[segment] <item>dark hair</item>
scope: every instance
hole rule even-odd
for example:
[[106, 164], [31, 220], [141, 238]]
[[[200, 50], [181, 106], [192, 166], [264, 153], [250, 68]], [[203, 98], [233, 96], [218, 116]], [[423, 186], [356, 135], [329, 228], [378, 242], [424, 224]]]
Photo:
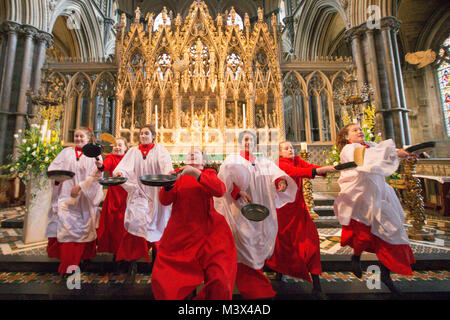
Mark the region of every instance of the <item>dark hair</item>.
[[156, 131], [154, 125], [150, 124], [146, 124], [144, 125], [140, 128], [139, 133], [141, 133], [141, 131], [145, 128], [149, 129], [151, 131], [153, 139], [154, 142], [156, 138]]
[[348, 130], [351, 126], [356, 125], [358, 125], [359, 124], [351, 123], [343, 127], [337, 134], [335, 144], [338, 150], [341, 151], [348, 142], [348, 141], [345, 137], [347, 134], [348, 136]]
[[253, 140], [256, 147], [257, 143], [257, 138], [256, 134], [248, 130], [245, 130], [241, 132], [240, 133], [238, 137], [238, 143], [241, 143], [245, 135], [248, 134], [252, 136], [253, 138]]
[[84, 132], [88, 137], [89, 139], [89, 143], [96, 143], [96, 139], [94, 133], [91, 128], [82, 126], [76, 129], [75, 129], [74, 133], [79, 130]]

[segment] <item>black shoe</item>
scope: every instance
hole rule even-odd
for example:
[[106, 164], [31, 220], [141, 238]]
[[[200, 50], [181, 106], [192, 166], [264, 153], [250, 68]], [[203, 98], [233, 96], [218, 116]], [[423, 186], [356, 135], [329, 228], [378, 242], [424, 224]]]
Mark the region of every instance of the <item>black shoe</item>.
[[396, 294], [400, 294], [401, 292], [396, 286], [393, 281], [390, 275], [390, 270], [388, 269], [383, 265], [381, 267], [381, 275], [380, 279], [388, 288], [391, 292], [392, 293]]
[[360, 256], [353, 255], [351, 261], [352, 259], [352, 271], [354, 275], [358, 278], [361, 278], [362, 276], [362, 270], [360, 262]]
[[91, 260], [82, 260], [79, 265], [80, 271], [83, 272], [87, 272], [87, 270], [89, 267], [91, 263]]
[[135, 281], [135, 279], [137, 271], [137, 265], [136, 261], [130, 261], [128, 270], [127, 277], [125, 281], [126, 284], [133, 284]]
[[315, 300], [328, 300], [327, 296], [326, 295], [323, 291], [319, 290], [316, 290], [314, 287], [311, 293], [311, 294]]
[[313, 297], [317, 300], [327, 300], [327, 296], [325, 294], [322, 290], [320, 283], [320, 279], [318, 275], [311, 274], [311, 276], [313, 283], [313, 289], [311, 293]]

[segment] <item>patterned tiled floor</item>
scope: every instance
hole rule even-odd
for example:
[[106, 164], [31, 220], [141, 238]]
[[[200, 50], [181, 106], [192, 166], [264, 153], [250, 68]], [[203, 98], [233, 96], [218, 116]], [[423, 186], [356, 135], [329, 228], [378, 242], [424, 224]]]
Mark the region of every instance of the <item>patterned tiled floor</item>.
[[[28, 283], [47, 284], [64, 283], [65, 281], [60, 274], [52, 273], [20, 272], [2, 272], [0, 275], [0, 284], [12, 283], [19, 284]], [[450, 271], [442, 270], [444, 271], [414, 271], [412, 276], [405, 276], [392, 274], [393, 281], [425, 281], [450, 280]], [[106, 273], [81, 273], [81, 283], [104, 284], [120, 284], [125, 282], [126, 274]], [[325, 272], [321, 274], [322, 281], [331, 282], [355, 282], [366, 281], [365, 276], [360, 279], [356, 278], [351, 272]], [[151, 284], [151, 275], [141, 274], [137, 274], [135, 284]], [[304, 280], [296, 279], [283, 274], [282, 281], [290, 283], [299, 282], [305, 282]], [[269, 279], [274, 279], [276, 274], [272, 272], [267, 272], [266, 274]]]
[[18, 219], [22, 218], [23, 219], [25, 212], [25, 208], [22, 206], [18, 206], [20, 207], [15, 207], [3, 209], [0, 210], [0, 223], [5, 220], [13, 219], [14, 218]]
[[[39, 243], [24, 244], [22, 240], [22, 229], [4, 228], [0, 228], [0, 255], [8, 255], [47, 256], [46, 248], [47, 240]], [[450, 254], [450, 232], [438, 228], [439, 220], [435, 219], [430, 226], [425, 226], [425, 230], [435, 235], [436, 239], [434, 242], [411, 240], [411, 246], [414, 253], [446, 254]], [[353, 253], [351, 247], [340, 247], [340, 240], [341, 228], [318, 228], [320, 241], [321, 255], [337, 254], [350, 255]], [[24, 212], [23, 207], [16, 207], [0, 210], [0, 220], [23, 216]]]

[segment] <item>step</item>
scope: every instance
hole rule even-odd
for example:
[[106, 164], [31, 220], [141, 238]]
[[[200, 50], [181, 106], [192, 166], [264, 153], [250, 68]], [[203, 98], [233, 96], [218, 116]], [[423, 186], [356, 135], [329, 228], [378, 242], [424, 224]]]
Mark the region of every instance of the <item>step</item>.
[[[79, 289], [68, 289], [66, 280], [55, 282], [50, 281], [46, 283], [36, 282], [12, 283], [0, 283], [0, 299], [5, 300], [102, 300], [154, 300], [151, 284], [151, 280], [141, 283], [127, 284], [114, 282], [96, 283], [82, 281]], [[421, 281], [399, 280], [395, 281], [396, 286], [401, 290], [402, 295], [395, 295], [389, 292], [383, 283], [379, 289], [369, 289], [365, 280], [351, 279], [347, 280], [321, 278], [322, 289], [329, 300], [370, 300], [403, 299], [409, 300], [416, 299], [427, 299], [438, 300], [450, 298], [450, 280], [425, 280]], [[297, 282], [278, 281], [271, 279], [272, 288], [277, 292], [276, 300], [312, 300], [311, 291], [311, 284], [305, 281]], [[236, 287], [233, 294], [233, 300], [243, 300]], [[100, 278], [105, 275], [87, 274], [87, 277]], [[142, 275], [138, 274], [137, 278]], [[196, 291], [200, 290], [200, 286]]]
[[322, 205], [318, 206], [314, 206], [313, 209], [319, 216], [335, 216], [334, 212], [333, 207], [332, 205]]
[[23, 217], [19, 217], [21, 218], [16, 218], [6, 219], [0, 222], [0, 228], [13, 228], [18, 229], [23, 228], [23, 222], [24, 224]]
[[[57, 259], [41, 256], [0, 255], [0, 272], [57, 272], [59, 262]], [[416, 262], [412, 269], [418, 271], [429, 270], [450, 270], [450, 255], [440, 254], [415, 254]], [[323, 271], [351, 271], [350, 255], [336, 254], [321, 254], [321, 262]], [[112, 262], [112, 255], [99, 255], [94, 258], [89, 266], [83, 271], [90, 272], [115, 272], [116, 264]], [[378, 265], [379, 262], [375, 254], [364, 253], [361, 257], [361, 265], [364, 271], [371, 265]], [[138, 272], [145, 273], [150, 273], [151, 265], [143, 260], [138, 260], [137, 264]]]
[[314, 225], [315, 223], [316, 228], [341, 228], [341, 225], [335, 216], [334, 215], [332, 216], [319, 216], [319, 218], [317, 219], [313, 219]]

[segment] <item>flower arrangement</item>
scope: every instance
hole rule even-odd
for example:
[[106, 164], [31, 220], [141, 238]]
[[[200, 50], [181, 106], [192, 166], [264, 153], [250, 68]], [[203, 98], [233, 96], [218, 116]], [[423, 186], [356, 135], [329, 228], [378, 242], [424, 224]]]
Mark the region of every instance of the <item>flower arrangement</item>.
[[17, 132], [14, 136], [17, 142], [17, 150], [16, 155], [11, 157], [11, 162], [8, 164], [1, 167], [1, 169], [6, 170], [9, 176], [15, 176], [21, 179], [26, 185], [30, 180], [39, 181], [39, 177], [45, 172], [50, 164], [63, 148], [63, 141], [60, 141], [59, 136], [59, 129], [53, 130], [47, 128], [47, 121], [44, 121], [43, 125], [32, 124], [30, 128], [26, 130]]
[[16, 152], [10, 156], [10, 163], [0, 167], [0, 170], [4, 170], [9, 177], [18, 177], [26, 184], [34, 180], [39, 188], [39, 182], [50, 164], [63, 148], [63, 142], [60, 138], [60, 121], [62, 113], [62, 105], [57, 106], [41, 107], [37, 116], [35, 123], [31, 124], [30, 128], [23, 131], [19, 130], [14, 136], [16, 148]]

